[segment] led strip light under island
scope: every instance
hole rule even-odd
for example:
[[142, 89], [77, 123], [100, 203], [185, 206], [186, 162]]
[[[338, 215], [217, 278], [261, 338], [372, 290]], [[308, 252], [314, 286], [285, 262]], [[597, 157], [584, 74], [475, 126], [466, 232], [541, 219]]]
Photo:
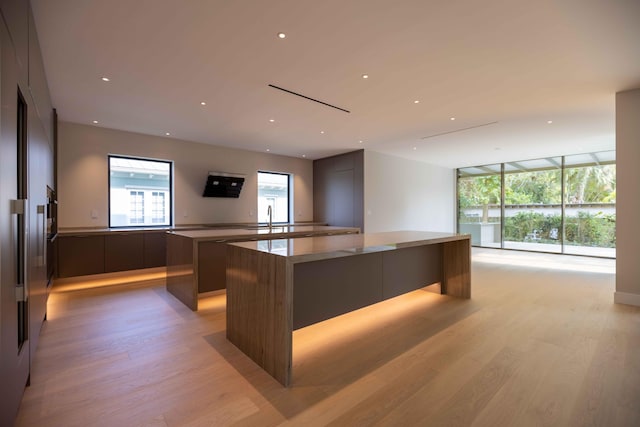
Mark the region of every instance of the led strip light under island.
[[471, 298], [470, 255], [470, 235], [419, 231], [399, 231], [393, 232], [256, 241], [227, 244], [227, 338], [266, 371], [286, 387], [290, 384], [292, 376], [292, 331], [439, 282], [442, 294], [462, 298]]

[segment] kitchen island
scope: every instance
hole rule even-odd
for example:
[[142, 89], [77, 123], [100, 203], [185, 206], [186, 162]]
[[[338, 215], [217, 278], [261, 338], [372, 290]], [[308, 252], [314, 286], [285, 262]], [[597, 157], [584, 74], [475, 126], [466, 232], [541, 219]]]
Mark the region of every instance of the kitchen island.
[[272, 376], [285, 386], [291, 383], [292, 349], [292, 331], [438, 282], [443, 294], [461, 298], [470, 298], [470, 235], [412, 231], [394, 232], [247, 242], [229, 244], [227, 248], [227, 338]]
[[280, 226], [226, 229], [173, 230], [167, 233], [166, 251], [167, 273], [167, 290], [179, 300], [193, 310], [198, 311], [198, 294], [226, 289], [226, 248], [228, 243], [233, 242], [317, 236], [325, 236], [337, 234], [351, 234], [360, 233], [358, 228], [324, 226], [314, 225], [284, 225]]

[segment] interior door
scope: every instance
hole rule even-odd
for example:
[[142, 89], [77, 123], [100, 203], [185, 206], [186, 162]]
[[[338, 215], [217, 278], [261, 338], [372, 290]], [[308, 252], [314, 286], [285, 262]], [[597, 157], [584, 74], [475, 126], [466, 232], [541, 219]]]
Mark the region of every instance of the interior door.
[[[27, 276], [26, 272], [28, 225], [26, 214], [28, 210], [26, 178], [27, 153], [26, 136], [23, 131], [18, 132], [18, 119], [19, 99], [15, 55], [4, 23], [0, 20], [0, 102], [2, 106], [0, 110], [0, 302], [0, 376], [2, 383], [0, 390], [0, 420], [14, 420], [29, 376], [29, 341]], [[26, 111], [22, 111], [22, 120], [26, 120]]]

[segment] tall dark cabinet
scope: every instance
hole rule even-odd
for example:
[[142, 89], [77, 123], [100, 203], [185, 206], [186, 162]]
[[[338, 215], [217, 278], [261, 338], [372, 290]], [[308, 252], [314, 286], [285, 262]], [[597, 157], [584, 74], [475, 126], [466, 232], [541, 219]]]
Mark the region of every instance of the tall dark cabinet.
[[36, 31], [28, 0], [0, 0], [0, 98], [2, 107], [0, 111], [0, 350], [0, 426], [13, 425], [24, 390], [27, 385], [41, 327], [46, 318], [47, 288], [47, 187], [54, 189], [54, 116]]
[[348, 153], [321, 159], [313, 161], [313, 184], [314, 221], [327, 223], [333, 226], [358, 227], [364, 233], [364, 149]]

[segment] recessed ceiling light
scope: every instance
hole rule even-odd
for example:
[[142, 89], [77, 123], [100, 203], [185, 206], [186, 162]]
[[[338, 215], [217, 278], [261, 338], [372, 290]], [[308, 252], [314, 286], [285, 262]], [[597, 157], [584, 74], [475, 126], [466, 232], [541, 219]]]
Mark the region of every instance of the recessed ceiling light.
[[369, 77], [369, 75], [367, 74], [363, 74], [362, 77], [364, 79], [368, 79]]
[[416, 149], [417, 151], [417, 147], [413, 147], [414, 152]]
[[202, 105], [203, 106], [207, 105], [206, 104], [206, 102], [203, 101], [199, 103]]
[[166, 136], [170, 136], [171, 134], [168, 132], [165, 133]]
[[276, 121], [273, 119], [269, 119], [269, 123], [270, 122], [272, 123]]
[[286, 37], [286, 34], [282, 32], [281, 32], [277, 34], [278, 38], [283, 39]]
[[357, 141], [361, 144], [364, 142], [361, 140]]
[[326, 133], [324, 131], [320, 131], [321, 135], [322, 134]]
[[101, 79], [103, 80], [101, 81], [108, 82], [111, 80], [107, 77], [102, 77]]
[[453, 121], [457, 119], [455, 117], [451, 117], [450, 120]]
[[548, 124], [552, 124], [554, 122], [552, 120], [548, 120], [547, 122]]
[[100, 123], [96, 120], [93, 120], [92, 122], [93, 124], [97, 124]]
[[268, 148], [265, 150], [268, 152], [270, 152], [270, 149]]
[[306, 154], [303, 154], [302, 157], [305, 158], [306, 158]]
[[414, 100], [414, 104], [417, 104], [421, 101], [418, 100]]

